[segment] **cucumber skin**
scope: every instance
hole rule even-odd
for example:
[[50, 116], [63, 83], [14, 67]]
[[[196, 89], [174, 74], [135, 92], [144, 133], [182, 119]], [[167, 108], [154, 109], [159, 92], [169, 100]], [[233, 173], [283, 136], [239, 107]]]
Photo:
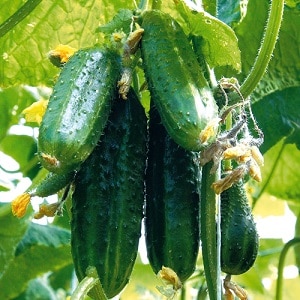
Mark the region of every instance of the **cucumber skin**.
[[218, 116], [218, 109], [210, 89], [202, 73], [195, 54], [192, 49], [187, 38], [178, 23], [168, 15], [158, 11], [146, 11], [142, 16], [142, 25], [144, 32], [141, 43], [142, 55], [145, 73], [149, 90], [161, 117], [162, 121], [168, 132], [175, 142], [187, 150], [198, 151], [202, 149], [204, 145], [200, 141], [200, 133], [210, 121]]
[[146, 201], [145, 224], [147, 254], [151, 267], [155, 273], [161, 270], [162, 266], [169, 267], [175, 271], [182, 282], [191, 276], [195, 269], [196, 261], [199, 248], [199, 196], [198, 192], [199, 178], [199, 170], [196, 161], [198, 154], [186, 150], [181, 147], [170, 138], [160, 120], [157, 111], [152, 107], [150, 113], [148, 162], [146, 172]]
[[[40, 127], [40, 131], [38, 141], [38, 151], [41, 163], [47, 169], [55, 173], [68, 173], [76, 169], [88, 156], [96, 145], [106, 124], [111, 107], [111, 102], [115, 97], [117, 92], [116, 87], [120, 72], [120, 60], [119, 55], [109, 50], [105, 50], [101, 48], [95, 47], [77, 51], [69, 60], [62, 70], [55, 85], [45, 114]], [[44, 155], [53, 158], [55, 163], [44, 159]]]
[[71, 246], [75, 270], [80, 281], [86, 276], [86, 267], [95, 265], [105, 293], [110, 298], [118, 294], [128, 282], [137, 254], [143, 214], [144, 194], [144, 180], [146, 156], [146, 116], [144, 110], [131, 90], [126, 101], [122, 100], [116, 101], [110, 118], [99, 143], [90, 156], [83, 164], [75, 179], [75, 189], [72, 197]]
[[73, 181], [75, 174], [75, 172], [71, 172], [66, 174], [58, 174], [50, 172], [49, 172], [45, 178], [32, 190], [30, 190], [30, 194], [40, 197], [47, 197], [51, 195], [53, 195], [57, 193], [64, 188]]
[[225, 191], [221, 195], [221, 270], [227, 274], [238, 275], [246, 272], [251, 268], [255, 261], [258, 253], [259, 239], [256, 227], [248, 201], [243, 181], [241, 180]]

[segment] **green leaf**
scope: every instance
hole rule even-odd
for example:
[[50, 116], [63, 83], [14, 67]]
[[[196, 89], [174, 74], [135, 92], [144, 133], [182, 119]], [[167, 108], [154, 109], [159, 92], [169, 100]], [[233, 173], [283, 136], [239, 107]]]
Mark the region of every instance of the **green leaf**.
[[30, 281], [29, 281], [27, 289], [20, 295], [13, 300], [26, 300], [35, 299], [52, 300], [56, 300], [58, 299], [56, 295], [54, 290], [50, 287], [46, 280], [44, 279], [37, 278]]
[[266, 152], [278, 142], [285, 137], [290, 136], [286, 142], [291, 143], [295, 143], [300, 150], [300, 87], [297, 88], [290, 88], [270, 94], [259, 101], [253, 104], [252, 109], [254, 115], [257, 121], [265, 136], [264, 142], [260, 149], [262, 153]]
[[[252, 97], [255, 101], [260, 99], [267, 95], [272, 93], [277, 90], [281, 90], [290, 87], [300, 86], [300, 74], [299, 55], [298, 50], [300, 46], [300, 37], [298, 33], [300, 26], [300, 7], [292, 9], [285, 7], [283, 18], [278, 40], [266, 73], [254, 91]], [[237, 77], [241, 83], [249, 73], [253, 65], [258, 52], [263, 35], [268, 15], [269, 5], [269, 0], [249, 0], [247, 7], [247, 13], [244, 19], [235, 28], [235, 32], [238, 38], [240, 51], [241, 49], [242, 71], [240, 74], [228, 68], [218, 68], [216, 71], [218, 78], [225, 77]]]
[[7, 135], [2, 141], [0, 145], [0, 150], [9, 155], [16, 160], [19, 164], [19, 169], [23, 174], [24, 177], [28, 176], [28, 177], [32, 178], [36, 175], [39, 170], [38, 159], [36, 155], [37, 151], [37, 147], [35, 139], [33, 137], [25, 135]]
[[19, 219], [13, 216], [11, 212], [11, 207], [10, 203], [6, 204], [0, 203], [0, 280], [9, 263], [13, 259], [16, 247], [26, 231], [29, 224], [28, 217], [26, 217]]
[[10, 299], [19, 295], [23, 291], [24, 291], [29, 281], [34, 278], [49, 271], [55, 271], [72, 263], [70, 241], [70, 232], [67, 230], [53, 226], [45, 226], [31, 223], [24, 237], [18, 245], [16, 249], [14, 259], [10, 262], [0, 280], [0, 299]]
[[300, 192], [299, 188], [300, 176], [300, 152], [294, 144], [286, 144], [284, 139], [278, 143], [264, 155], [265, 160], [265, 164], [262, 170], [262, 174], [263, 180], [260, 186], [262, 191], [281, 199], [297, 201], [300, 201]]
[[218, 18], [222, 21], [228, 25], [233, 28], [237, 23], [239, 23], [242, 17], [242, 8], [240, 2], [240, 0], [219, 0], [218, 3]]
[[130, 26], [132, 22], [133, 12], [130, 10], [126, 9], [122, 9], [118, 11], [118, 12], [113, 18], [111, 21], [104, 25], [101, 25], [97, 30], [97, 32], [102, 32], [107, 34], [111, 34], [116, 31], [120, 31], [121, 30], [127, 34], [130, 32]]
[[13, 87], [8, 89], [0, 90], [0, 116], [1, 114], [0, 123], [0, 141], [5, 137], [9, 128], [13, 125], [18, 124], [21, 112], [34, 101], [37, 100], [35, 95], [23, 87]]
[[[0, 39], [1, 58], [0, 59], [0, 86], [6, 86], [20, 84], [25, 84], [36, 86], [44, 84], [49, 86], [53, 85], [54, 77], [58, 73], [58, 69], [53, 66], [47, 59], [47, 53], [59, 44], [67, 44], [77, 49], [94, 45], [99, 41], [100, 35], [95, 33], [96, 28], [101, 24], [106, 24], [116, 13], [120, 7], [134, 9], [134, 1], [124, 1], [120, 0], [112, 1], [107, 0], [97, 1], [92, 0], [70, 1], [65, 0], [59, 1], [50, 0], [52, 1], [45, 1], [40, 5], [11, 31]], [[1, 15], [3, 20], [17, 10], [21, 1], [5, 1], [1, 6]]]
[[201, 47], [201, 51], [210, 67], [213, 68], [217, 66], [230, 66], [239, 72], [241, 68], [241, 62], [240, 51], [238, 47], [238, 40], [233, 30], [223, 22], [204, 11], [198, 12], [190, 10], [184, 3], [185, 2], [181, 1], [175, 7], [184, 19], [187, 25], [190, 34], [196, 36], [201, 36], [204, 40]]

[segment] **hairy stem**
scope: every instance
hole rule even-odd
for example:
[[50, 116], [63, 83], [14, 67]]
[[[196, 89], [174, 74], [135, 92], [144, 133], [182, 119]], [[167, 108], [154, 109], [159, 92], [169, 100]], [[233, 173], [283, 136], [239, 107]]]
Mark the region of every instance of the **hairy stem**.
[[282, 300], [283, 281], [283, 272], [285, 259], [288, 251], [291, 247], [295, 245], [300, 243], [300, 239], [299, 237], [291, 240], [285, 244], [281, 252], [278, 265], [278, 273], [276, 289], [276, 295], [275, 299], [278, 300]]
[[[275, 47], [281, 25], [283, 15], [284, 5], [284, 0], [272, 0], [270, 10], [266, 27], [265, 31], [258, 54], [251, 70], [249, 74], [245, 80], [242, 84], [240, 88], [240, 92], [245, 100], [253, 91], [265, 73], [268, 65], [272, 56], [273, 51]], [[240, 101], [240, 97], [237, 93], [233, 92], [230, 96], [230, 103], [232, 104], [236, 103]]]

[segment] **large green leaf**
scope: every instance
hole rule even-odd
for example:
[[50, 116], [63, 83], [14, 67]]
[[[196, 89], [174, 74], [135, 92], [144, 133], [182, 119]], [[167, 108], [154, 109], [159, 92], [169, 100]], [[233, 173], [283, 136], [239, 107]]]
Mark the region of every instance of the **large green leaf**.
[[50, 225], [46, 226], [31, 223], [25, 235], [16, 248], [14, 258], [10, 262], [0, 280], [0, 299], [10, 299], [19, 295], [23, 291], [24, 291], [29, 281], [44, 273], [57, 270], [72, 263], [70, 241], [70, 231]]
[[212, 69], [217, 66], [230, 66], [239, 72], [241, 68], [241, 60], [237, 37], [232, 29], [226, 24], [215, 17], [204, 11], [193, 11], [186, 6], [182, 0], [175, 6], [185, 21], [188, 28], [188, 31], [191, 35], [203, 38], [203, 42], [201, 45], [201, 52]]
[[8, 204], [0, 203], [0, 281], [3, 274], [3, 272], [7, 269], [9, 262], [13, 259], [16, 247], [19, 242], [22, 238], [27, 229], [29, 222], [27, 217], [20, 219], [13, 216], [11, 212], [11, 207], [10, 203]]
[[278, 142], [289, 135], [288, 143], [295, 143], [300, 150], [300, 87], [297, 88], [290, 88], [280, 91], [275, 92], [254, 103], [252, 107], [253, 113], [258, 123], [264, 134], [265, 138], [264, 142], [261, 148], [262, 153], [266, 152]]
[[300, 201], [300, 192], [299, 188], [300, 176], [300, 153], [299, 149], [297, 149], [295, 144], [287, 144], [284, 139], [283, 139], [267, 152], [264, 156], [265, 160], [265, 164], [262, 169], [262, 173], [263, 181], [259, 185], [259, 195], [263, 191], [278, 198], [287, 200]]
[[258, 184], [254, 183], [255, 191], [254, 197], [257, 199], [264, 191], [281, 199], [300, 201], [300, 192], [299, 188], [300, 176], [300, 109], [299, 101], [300, 97], [300, 87], [297, 88], [291, 88], [276, 92], [265, 97], [253, 105], [253, 112], [257, 120], [260, 127], [264, 133], [265, 140], [261, 148], [262, 154], [264, 152], [265, 164], [262, 168], [262, 172], [263, 182]]
[[[98, 42], [100, 35], [94, 32], [99, 25], [104, 24], [114, 16], [119, 8], [134, 8], [134, 1], [117, 0], [113, 1], [105, 0], [100, 1], [90, 0], [72, 1], [64, 0], [60, 1], [51, 0], [44, 1], [28, 16], [13, 29], [0, 39], [1, 58], [0, 61], [0, 86], [6, 86], [18, 84], [27, 84], [35, 86], [44, 84], [52, 86], [53, 78], [59, 71], [50, 64], [47, 58], [47, 53], [59, 44], [67, 44], [75, 48], [79, 48], [91, 46]], [[6, 0], [5, 3], [1, 3], [1, 19], [4, 19], [18, 9], [21, 1], [10, 1]]]
[[[300, 71], [299, 58], [300, 38], [299, 34], [300, 22], [300, 7], [291, 8], [285, 7], [279, 38], [267, 71], [260, 82], [252, 95], [253, 99], [257, 100], [277, 90], [300, 85]], [[241, 83], [249, 73], [254, 63], [263, 35], [268, 15], [269, 7], [269, 0], [249, 0], [247, 7], [247, 13], [245, 17], [242, 21], [235, 29], [238, 39], [242, 57], [242, 73], [238, 74], [229, 69], [226, 70], [223, 68], [217, 70], [218, 77], [237, 77]]]
[[37, 300], [39, 299], [44, 300], [58, 300], [58, 298], [56, 295], [54, 290], [49, 286], [48, 282], [44, 279], [37, 278], [30, 281], [29, 281], [27, 289], [20, 295], [17, 297], [13, 299], [16, 300], [28, 300], [32, 299]]

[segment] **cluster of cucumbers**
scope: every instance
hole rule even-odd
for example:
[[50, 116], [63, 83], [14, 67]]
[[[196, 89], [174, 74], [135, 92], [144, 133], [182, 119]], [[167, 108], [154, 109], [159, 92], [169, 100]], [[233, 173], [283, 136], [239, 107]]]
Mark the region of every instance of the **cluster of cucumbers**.
[[[128, 282], [136, 259], [143, 220], [145, 225], [146, 244], [149, 261], [156, 274], [165, 266], [175, 271], [181, 282], [186, 281], [195, 270], [201, 237], [200, 218], [200, 201], [204, 201], [205, 195], [200, 195], [201, 173], [199, 162], [199, 152], [217, 137], [213, 134], [203, 142], [199, 137], [210, 121], [218, 117], [219, 110], [188, 39], [177, 22], [168, 15], [155, 10], [142, 13], [140, 24], [144, 31], [140, 44], [140, 52], [151, 100], [150, 110], [147, 116], [135, 90], [130, 88], [125, 100], [120, 97], [117, 87], [122, 73], [122, 60], [117, 50], [98, 46], [77, 51], [63, 67], [57, 80], [41, 125], [38, 140], [38, 153], [42, 166], [51, 172], [42, 189], [49, 189], [35, 194], [51, 194], [72, 182], [71, 248], [76, 274], [80, 282], [86, 275], [90, 267], [95, 267], [105, 293], [109, 299], [120, 293]], [[257, 255], [258, 241], [257, 233], [245, 191], [243, 181], [239, 182], [221, 194], [222, 235], [221, 260], [222, 270], [228, 274], [240, 274], [246, 272], [253, 264]]]

